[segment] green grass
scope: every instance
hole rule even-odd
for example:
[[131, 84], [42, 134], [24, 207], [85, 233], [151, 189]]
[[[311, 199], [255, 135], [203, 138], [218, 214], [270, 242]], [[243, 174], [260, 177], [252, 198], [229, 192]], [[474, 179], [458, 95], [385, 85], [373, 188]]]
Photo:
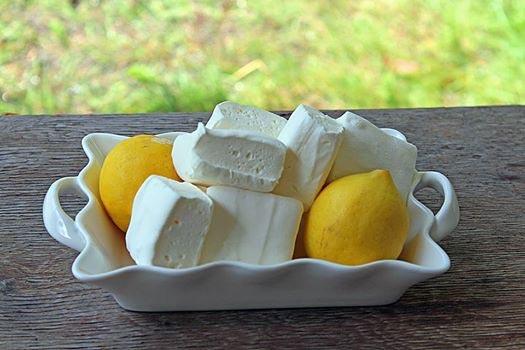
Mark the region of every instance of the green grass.
[[82, 0], [76, 9], [61, 0], [23, 1], [17, 0], [0, 2], [0, 112], [29, 113], [89, 113], [211, 110], [217, 102], [228, 99], [272, 109], [290, 109], [302, 102], [321, 108], [406, 107], [496, 104], [522, 104], [525, 100], [525, 0], [422, 1], [281, 1], [138, 1]]

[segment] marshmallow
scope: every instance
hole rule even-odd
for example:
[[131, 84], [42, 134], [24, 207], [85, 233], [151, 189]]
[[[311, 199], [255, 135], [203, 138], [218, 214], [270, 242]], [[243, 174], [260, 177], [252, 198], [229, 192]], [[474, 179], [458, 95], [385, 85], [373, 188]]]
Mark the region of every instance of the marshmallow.
[[415, 172], [417, 149], [414, 145], [394, 136], [389, 135], [364, 118], [347, 111], [343, 116], [337, 119], [338, 123], [344, 127], [342, 143], [328, 178], [328, 183], [347, 175], [366, 172], [376, 169], [384, 169], [389, 170], [396, 186], [403, 199], [407, 199]]
[[275, 114], [255, 107], [243, 105], [228, 101], [224, 101], [216, 106], [209, 120], [206, 125], [207, 128], [214, 129], [238, 129], [259, 132], [272, 137], [277, 137], [279, 133], [286, 123], [286, 119]]
[[306, 212], [321, 188], [324, 184], [334, 160], [340, 144], [340, 136], [343, 129], [335, 120], [308, 106], [299, 105], [293, 113], [278, 137], [288, 148], [283, 173], [279, 182], [273, 192], [280, 195], [292, 197], [302, 201]]
[[136, 195], [133, 204], [131, 221], [126, 236], [126, 244], [132, 258], [139, 265], [151, 265], [175, 268], [191, 267], [197, 265], [200, 257], [203, 244], [212, 218], [213, 204], [206, 194], [194, 186], [188, 183], [181, 183], [161, 176], [151, 175], [142, 185]]
[[294, 246], [303, 210], [301, 202], [291, 198], [279, 196], [274, 194], [255, 192], [230, 187], [218, 186], [212, 186], [207, 189], [207, 194], [214, 202], [214, 210], [212, 222], [203, 249], [200, 262], [204, 263], [216, 261], [239, 261], [254, 264], [275, 264], [290, 260], [293, 254]]
[[196, 130], [192, 133], [180, 135], [175, 139], [172, 153], [172, 157], [176, 171], [182, 179], [189, 182], [202, 185], [226, 185], [255, 191], [266, 192], [272, 191], [281, 175], [286, 153], [286, 146], [276, 139], [255, 132], [240, 130], [214, 129], [208, 129], [200, 122]]

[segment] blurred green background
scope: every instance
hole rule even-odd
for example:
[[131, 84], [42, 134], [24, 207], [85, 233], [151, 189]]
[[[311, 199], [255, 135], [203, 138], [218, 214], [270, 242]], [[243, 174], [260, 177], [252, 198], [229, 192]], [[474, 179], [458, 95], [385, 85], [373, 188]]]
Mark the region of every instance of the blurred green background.
[[211, 110], [216, 103], [227, 99], [271, 109], [292, 109], [299, 103], [307, 103], [319, 108], [346, 108], [521, 104], [525, 102], [525, 0], [407, 1], [247, 1], [128, 1], [80, 0], [69, 2], [61, 0], [24, 1], [0, 1], [0, 113], [36, 114], [41, 113], [95, 113]]

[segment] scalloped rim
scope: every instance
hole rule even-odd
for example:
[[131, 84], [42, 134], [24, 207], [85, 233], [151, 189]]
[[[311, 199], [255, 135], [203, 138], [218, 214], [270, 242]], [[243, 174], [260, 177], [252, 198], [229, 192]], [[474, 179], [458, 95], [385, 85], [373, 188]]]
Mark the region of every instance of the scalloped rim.
[[[101, 136], [109, 136], [124, 140], [127, 136], [105, 133], [93, 133], [85, 136], [82, 141], [82, 146], [88, 158], [88, 163], [80, 172], [77, 178], [80, 188], [87, 198], [87, 203], [78, 213], [75, 220], [86, 245], [75, 259], [72, 266], [72, 273], [78, 279], [85, 282], [100, 282], [130, 273], [145, 271], [163, 276], [178, 276], [196, 273], [203, 273], [209, 270], [224, 268], [235, 268], [248, 270], [254, 272], [258, 271], [271, 272], [302, 266], [320, 266], [324, 268], [341, 272], [355, 272], [360, 271], [365, 272], [385, 267], [392, 268], [398, 268], [412, 273], [436, 276], [446, 272], [450, 267], [450, 259], [446, 253], [429, 235], [430, 226], [421, 234], [423, 239], [428, 241], [443, 261], [443, 265], [435, 268], [418, 265], [402, 260], [382, 260], [356, 266], [348, 266], [317, 259], [305, 258], [295, 259], [282, 263], [270, 265], [254, 265], [241, 262], [219, 261], [183, 269], [172, 269], [163, 267], [134, 265], [127, 266], [95, 275], [82, 272], [79, 262], [83, 256], [87, 255], [92, 247], [92, 240], [83, 223], [86, 213], [90, 211], [97, 200], [85, 182], [86, 175], [91, 169], [95, 160], [94, 153], [87, 141], [91, 138]], [[409, 201], [414, 200], [416, 205], [423, 207], [427, 214], [434, 216], [432, 212], [415, 198], [412, 191], [409, 196]], [[156, 136], [173, 139], [184, 132], [171, 132], [156, 135]], [[384, 128], [384, 131], [394, 136], [405, 139], [403, 134], [397, 130]], [[419, 173], [417, 173], [413, 182], [413, 189], [419, 181]]]

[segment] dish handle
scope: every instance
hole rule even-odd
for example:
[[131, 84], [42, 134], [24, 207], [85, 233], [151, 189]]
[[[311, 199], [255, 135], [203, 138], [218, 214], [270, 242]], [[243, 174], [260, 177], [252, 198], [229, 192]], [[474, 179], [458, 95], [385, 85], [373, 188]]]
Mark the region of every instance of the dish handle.
[[69, 247], [78, 251], [82, 250], [85, 244], [84, 239], [75, 222], [63, 209], [60, 202], [60, 195], [67, 193], [75, 193], [80, 195], [84, 195], [77, 181], [77, 177], [65, 177], [59, 179], [52, 184], [48, 190], [44, 200], [43, 209], [43, 218], [44, 224], [47, 230], [52, 237], [59, 242]]
[[444, 198], [442, 206], [434, 217], [434, 221], [430, 230], [430, 235], [433, 240], [437, 242], [443, 239], [455, 229], [459, 222], [459, 206], [456, 194], [449, 179], [441, 173], [432, 171], [419, 172], [420, 179], [414, 190], [416, 192], [424, 188], [432, 188], [441, 194]]

